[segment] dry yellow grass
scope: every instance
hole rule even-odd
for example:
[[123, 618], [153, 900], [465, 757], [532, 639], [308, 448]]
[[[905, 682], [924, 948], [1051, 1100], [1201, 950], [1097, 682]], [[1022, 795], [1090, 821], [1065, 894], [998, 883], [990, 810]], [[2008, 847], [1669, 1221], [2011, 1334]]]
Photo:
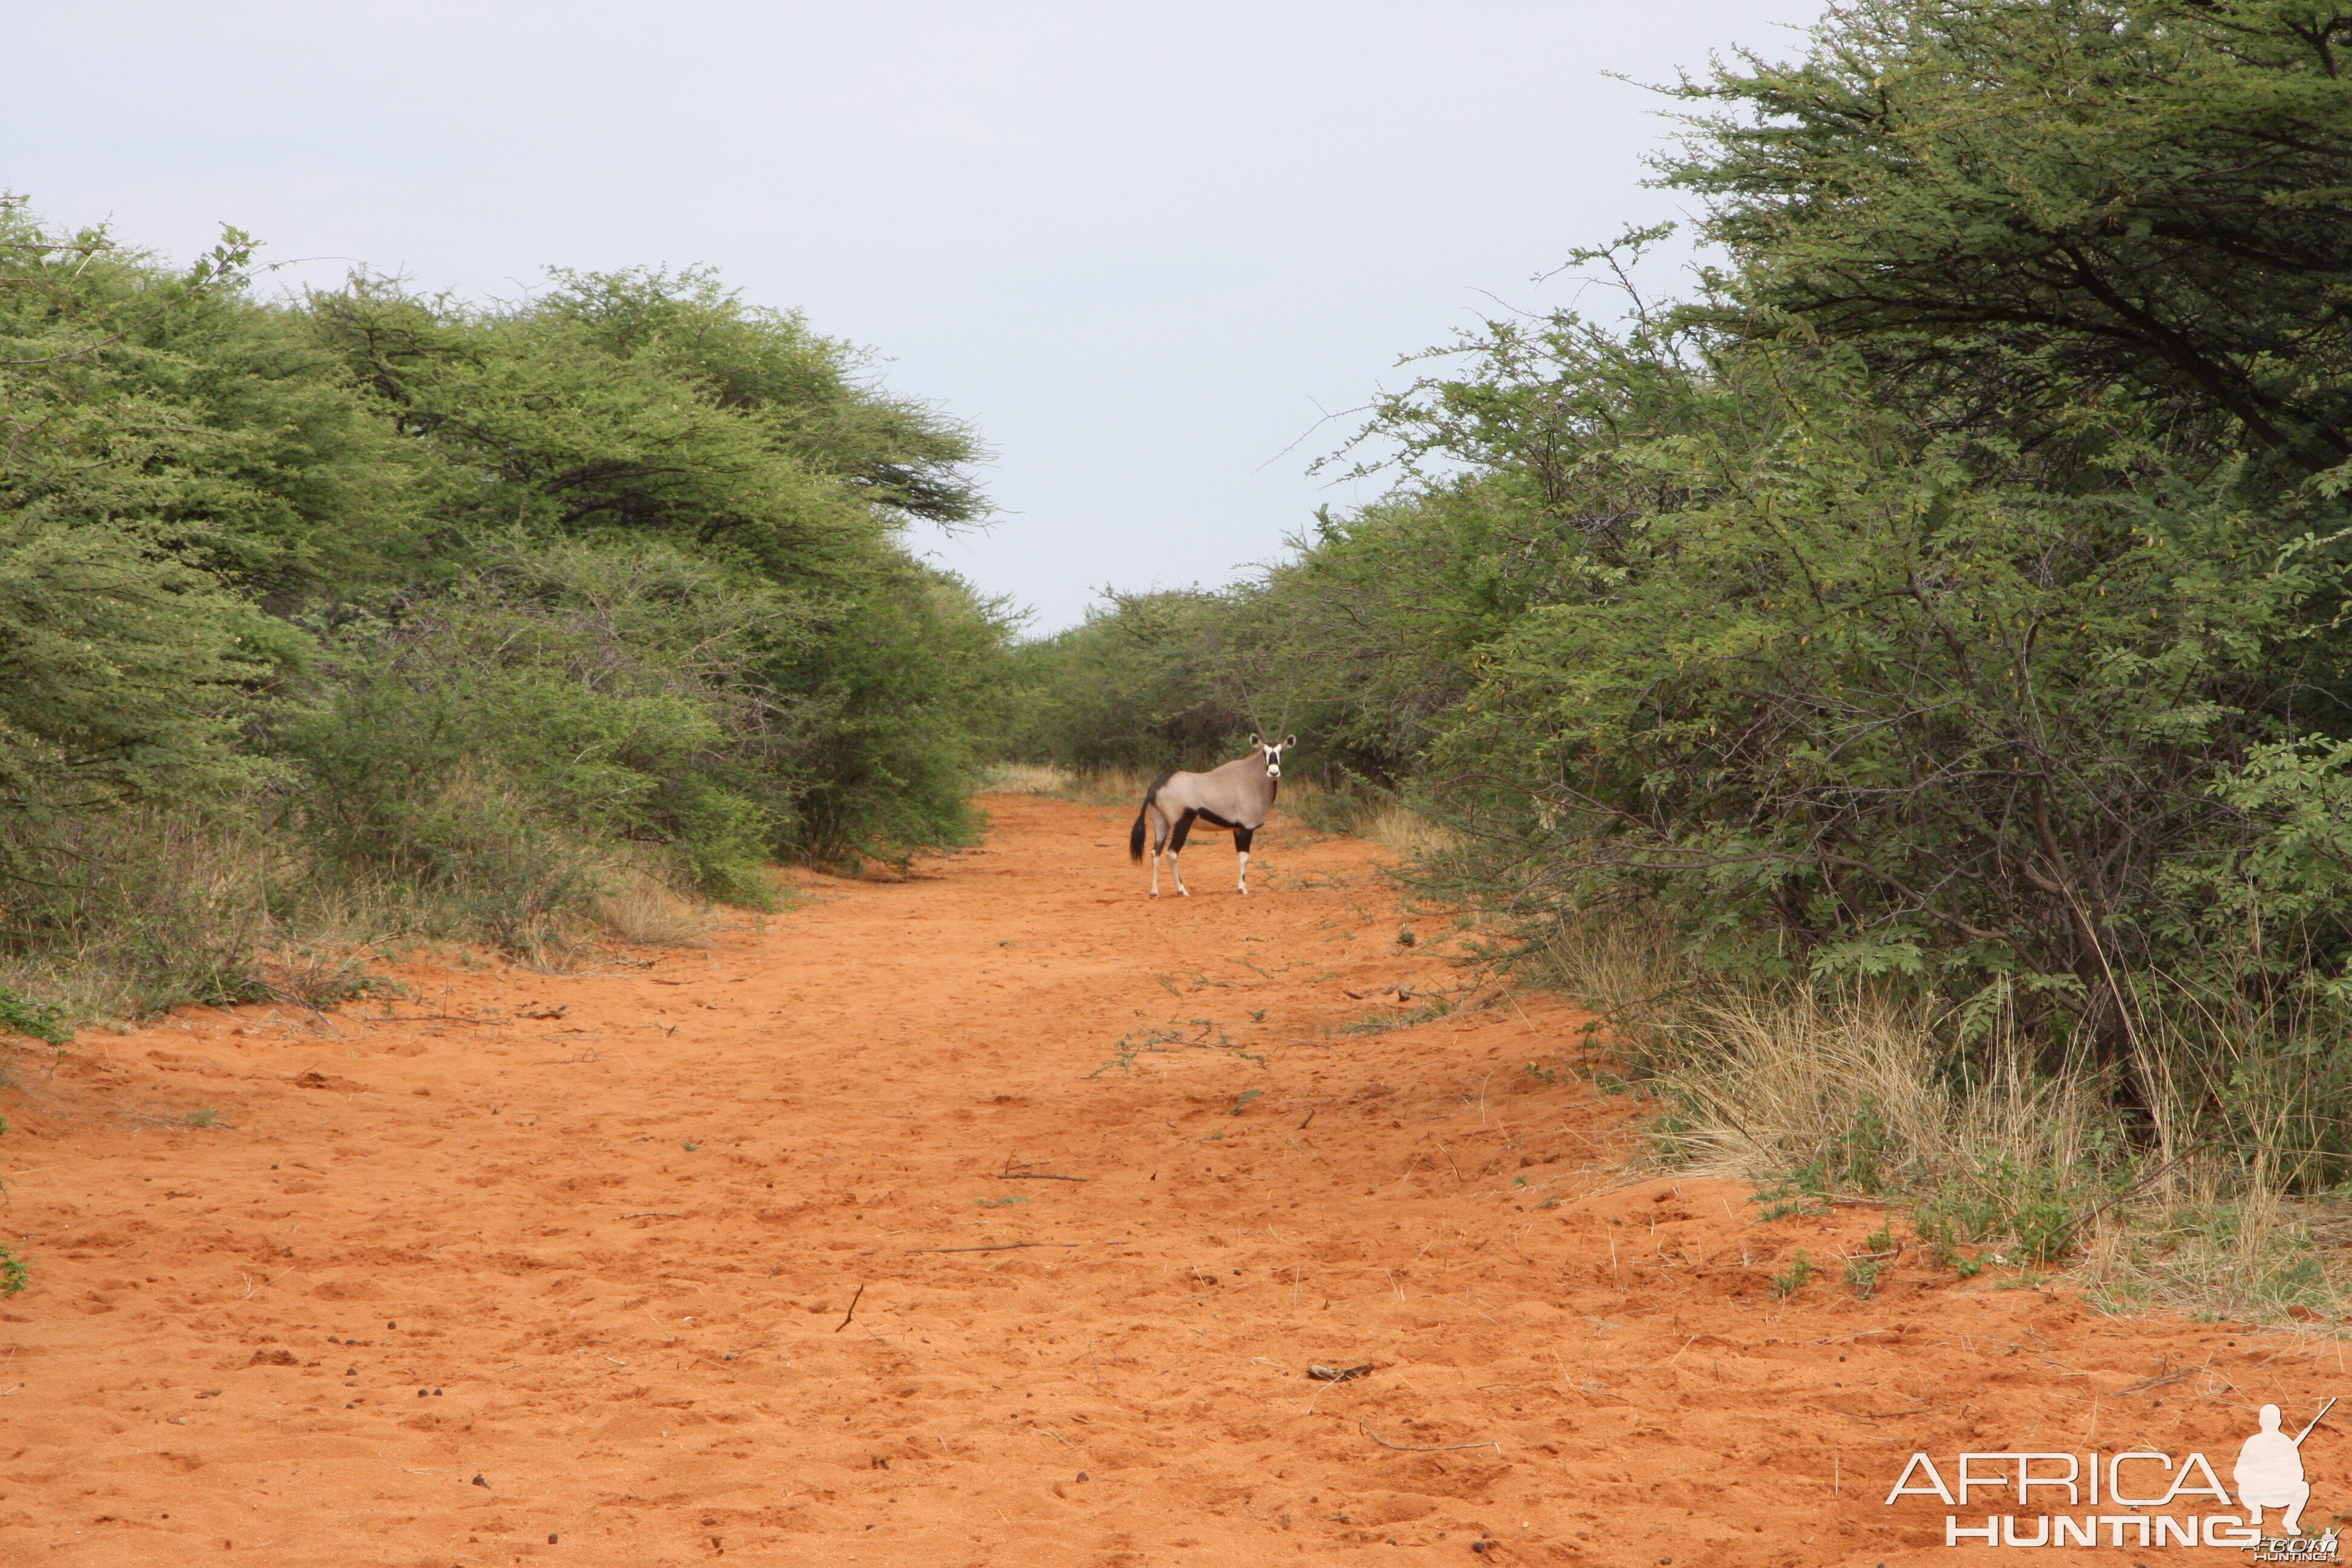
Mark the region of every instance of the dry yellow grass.
[[1125, 769], [1097, 770], [1077, 780], [1064, 796], [1088, 805], [1140, 806], [1143, 795], [1151, 782], [1150, 775]]
[[[1618, 1026], [1611, 1047], [1660, 1108], [1634, 1169], [1667, 1166], [1743, 1180], [1761, 1188], [1855, 1194], [1859, 1184], [1925, 1224], [1937, 1216], [2011, 1215], [2020, 1229], [2059, 1226], [2066, 1271], [2102, 1306], [2121, 1311], [2158, 1306], [2200, 1314], [2267, 1319], [2340, 1315], [2352, 1290], [2344, 1243], [2352, 1237], [2352, 1217], [2339, 1203], [2286, 1196], [2279, 1172], [2231, 1142], [2200, 1143], [2193, 1087], [2202, 1080], [2185, 1041], [2164, 1045], [2179, 1071], [2156, 1070], [2154, 1144], [2134, 1154], [2102, 1086], [2083, 1071], [2054, 1078], [2032, 1070], [2026, 1050], [1998, 1037], [1975, 1047], [1976, 1073], [1953, 1074], [1948, 1024], [1928, 1003], [1899, 1001], [1864, 986], [1835, 994], [1736, 987], [1696, 969], [1663, 923], [1633, 910], [1567, 927], [1552, 942], [1556, 978]], [[1987, 1252], [2001, 1253], [2003, 1223], [1991, 1224]]]
[[988, 765], [981, 774], [977, 792], [1041, 795], [1093, 805], [1139, 805], [1150, 779], [1133, 771], [1119, 769], [1077, 772], [1052, 764], [1003, 763]]
[[979, 783], [979, 793], [1056, 796], [1064, 795], [1076, 782], [1075, 775], [1056, 765], [1016, 763], [998, 763], [983, 768]]
[[624, 868], [609, 876], [606, 888], [594, 900], [593, 914], [598, 924], [614, 938], [628, 944], [669, 947], [707, 947], [718, 923], [711, 914], [681, 898], [658, 878], [639, 868]]
[[1459, 838], [1452, 830], [1401, 803], [1391, 802], [1373, 808], [1358, 816], [1350, 830], [1355, 837], [1376, 842], [1408, 858], [1425, 859], [1456, 847]]
[[1864, 990], [1827, 998], [1800, 989], [1782, 995], [1742, 995], [1695, 1008], [1675, 1026], [1676, 1064], [1659, 1074], [1654, 1085], [1679, 1110], [1653, 1138], [1655, 1148], [1683, 1168], [1768, 1184], [1806, 1167], [1836, 1172], [1864, 1157], [1875, 1164], [1874, 1188], [1906, 1189], [1945, 1181], [1989, 1156], [2024, 1168], [2076, 1169], [2086, 1155], [2100, 1117], [2070, 1079], [2032, 1079], [2012, 1069], [1960, 1089], [1940, 1068], [1944, 1052], [1925, 1010]]

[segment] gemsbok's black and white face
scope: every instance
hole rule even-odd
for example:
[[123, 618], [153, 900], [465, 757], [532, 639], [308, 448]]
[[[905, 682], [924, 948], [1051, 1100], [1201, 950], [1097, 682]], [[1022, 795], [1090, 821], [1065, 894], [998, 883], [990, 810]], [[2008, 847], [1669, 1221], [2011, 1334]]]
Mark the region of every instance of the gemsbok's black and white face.
[[1286, 736], [1278, 743], [1267, 743], [1260, 735], [1253, 734], [1250, 740], [1263, 753], [1266, 777], [1270, 780], [1278, 780], [1281, 775], [1280, 758], [1284, 751], [1297, 744], [1296, 734]]

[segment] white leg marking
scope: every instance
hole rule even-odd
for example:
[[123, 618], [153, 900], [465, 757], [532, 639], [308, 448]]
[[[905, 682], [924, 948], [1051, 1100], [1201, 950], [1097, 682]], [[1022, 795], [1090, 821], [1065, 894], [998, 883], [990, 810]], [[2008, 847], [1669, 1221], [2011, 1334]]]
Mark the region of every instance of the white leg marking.
[[1239, 893], [1247, 895], [1246, 874], [1249, 855], [1248, 851], [1237, 851], [1239, 864], [1237, 883]]
[[1167, 858], [1174, 881], [1176, 890], [1180, 896], [1189, 897], [1189, 890], [1183, 883], [1177, 853], [1171, 850]]

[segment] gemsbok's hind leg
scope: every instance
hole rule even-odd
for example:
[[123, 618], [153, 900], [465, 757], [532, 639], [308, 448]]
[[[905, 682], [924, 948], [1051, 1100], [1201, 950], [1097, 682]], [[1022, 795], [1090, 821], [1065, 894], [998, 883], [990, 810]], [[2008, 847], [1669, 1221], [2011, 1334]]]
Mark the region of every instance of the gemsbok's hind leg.
[[1237, 891], [1245, 896], [1249, 891], [1246, 881], [1247, 868], [1254, 834], [1252, 830], [1244, 828], [1235, 828], [1234, 837], [1237, 857]]
[[1160, 897], [1160, 859], [1168, 836], [1164, 822], [1155, 813], [1150, 819], [1153, 839], [1151, 849], [1151, 860], [1152, 879], [1150, 897]]
[[1177, 821], [1170, 838], [1168, 859], [1176, 891], [1181, 896], [1189, 897], [1189, 890], [1182, 881], [1178, 858], [1197, 814], [1188, 810]]

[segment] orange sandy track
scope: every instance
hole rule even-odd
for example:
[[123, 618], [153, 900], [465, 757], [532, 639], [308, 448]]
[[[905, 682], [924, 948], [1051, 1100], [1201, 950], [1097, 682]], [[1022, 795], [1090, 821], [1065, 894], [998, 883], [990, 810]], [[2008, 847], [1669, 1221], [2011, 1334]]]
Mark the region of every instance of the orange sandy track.
[[[1936, 1500], [1880, 1501], [1913, 1449], [2205, 1450], [2223, 1476], [2265, 1398], [2302, 1415], [2348, 1380], [2333, 1340], [2090, 1312], [2074, 1296], [1904, 1269], [1868, 1304], [1834, 1283], [1875, 1213], [1762, 1224], [1728, 1183], [1612, 1180], [1624, 1102], [1524, 1068], [1575, 1047], [1580, 1014], [1533, 995], [1381, 1035], [1331, 1033], [1387, 1004], [1349, 991], [1464, 984], [1433, 919], [1411, 949], [1365, 846], [1275, 824], [1251, 899], [1233, 896], [1222, 840], [1191, 854], [1194, 897], [1150, 902], [1124, 854], [1125, 813], [998, 797], [988, 844], [898, 883], [810, 880], [801, 907], [698, 952], [572, 975], [410, 966], [397, 1011], [498, 1022], [373, 1022], [368, 1003], [321, 1026], [293, 1009], [193, 1010], [130, 1037], [87, 1036], [54, 1076], [25, 1058], [6, 1094], [7, 1231], [37, 1280], [0, 1312], [0, 1563], [846, 1563], [965, 1565], [1500, 1563], [1740, 1564], [2011, 1562], [2013, 1552], [1946, 1551]], [[2324, 1425], [2305, 1446], [2316, 1525], [2352, 1502], [2352, 1423]], [[2045, 1552], [2048, 1563], [2244, 1562], [2239, 1552]], [[1832, 1268], [1786, 1305], [1766, 1285], [1799, 1245]], [[1370, 1363], [1368, 1377], [1322, 1385], [1305, 1368]]]

